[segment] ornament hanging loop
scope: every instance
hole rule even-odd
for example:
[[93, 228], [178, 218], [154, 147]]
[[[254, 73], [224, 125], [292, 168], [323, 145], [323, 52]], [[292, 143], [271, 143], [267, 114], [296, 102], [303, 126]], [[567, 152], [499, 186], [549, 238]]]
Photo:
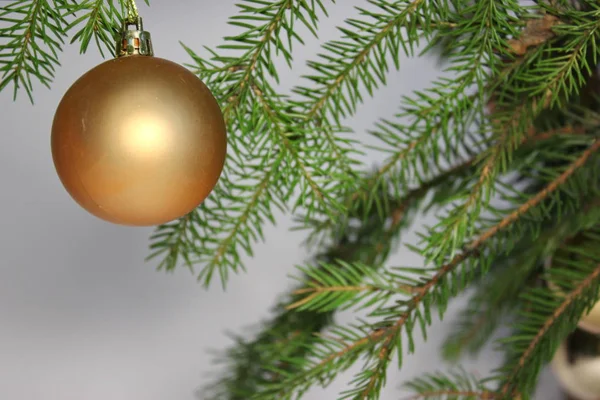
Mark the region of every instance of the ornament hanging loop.
[[139, 16], [139, 15], [137, 7], [135, 0], [129, 0], [128, 3], [128, 21], [132, 24], [134, 24]]
[[[117, 40], [116, 51], [117, 57], [121, 57], [135, 55], [152, 56], [154, 55], [150, 32], [144, 31], [142, 18], [139, 15], [135, 17], [133, 21], [129, 18], [123, 21], [123, 23], [119, 39]], [[128, 28], [132, 25], [136, 26], [133, 31]]]

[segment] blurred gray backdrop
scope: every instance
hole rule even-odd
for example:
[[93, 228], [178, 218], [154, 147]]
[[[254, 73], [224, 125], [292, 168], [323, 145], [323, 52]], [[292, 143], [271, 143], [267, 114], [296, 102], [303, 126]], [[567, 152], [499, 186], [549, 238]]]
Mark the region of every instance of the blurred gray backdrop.
[[[103, 60], [93, 45], [86, 55], [79, 55], [78, 45], [66, 46], [52, 91], [36, 84], [33, 107], [22, 93], [14, 103], [10, 89], [0, 94], [0, 400], [194, 400], [196, 388], [207, 382], [207, 374], [215, 369], [207, 349], [221, 349], [231, 344], [223, 332], [240, 330], [268, 316], [277, 295], [291, 285], [287, 275], [308, 256], [300, 246], [302, 233], [289, 233], [290, 218], [279, 218], [278, 226], [266, 228], [266, 243], [257, 245], [255, 257], [246, 260], [248, 273], [233, 277], [224, 293], [217, 280], [210, 290], [204, 290], [186, 268], [170, 274], [155, 271], [155, 263], [144, 263], [151, 229], [128, 228], [108, 224], [87, 214], [72, 201], [55, 175], [49, 145], [52, 116], [62, 95], [77, 78]], [[203, 45], [214, 47], [232, 30], [225, 21], [236, 11], [234, 0], [153, 0], [151, 8], [139, 3], [146, 29], [152, 33], [156, 55], [184, 64], [190, 60], [177, 41], [182, 41], [199, 52]], [[424, 87], [439, 73], [434, 59], [406, 59], [399, 73], [391, 72], [388, 86], [379, 91], [374, 99], [366, 99], [357, 116], [347, 123], [367, 142], [365, 132], [377, 118], [393, 116], [402, 95]], [[408, 358], [401, 373], [391, 369], [382, 400], [405, 398], [400, 384], [414, 375], [446, 369], [437, 353], [451, 319], [464, 301], [459, 299], [450, 309], [444, 323], [434, 323], [427, 343], [417, 342], [417, 355]], [[331, 18], [323, 20], [319, 41], [304, 33], [306, 47], [297, 46], [293, 71], [281, 64], [283, 86], [290, 87], [298, 82], [298, 76], [307, 71], [304, 62], [318, 51], [319, 42], [336, 37], [335, 26], [354, 14], [356, 5], [368, 6], [365, 0], [345, 0], [329, 7]], [[501, 355], [486, 348], [479, 360], [466, 360], [466, 370], [482, 376], [499, 363]], [[357, 370], [352, 370], [327, 389], [312, 390], [305, 400], [334, 399]], [[548, 370], [543, 376], [538, 399], [550, 400], [562, 398]], [[417, 265], [421, 260], [402, 249], [390, 263]], [[414, 232], [403, 236], [406, 241], [415, 241]], [[373, 157], [365, 159], [370, 164], [378, 160]]]

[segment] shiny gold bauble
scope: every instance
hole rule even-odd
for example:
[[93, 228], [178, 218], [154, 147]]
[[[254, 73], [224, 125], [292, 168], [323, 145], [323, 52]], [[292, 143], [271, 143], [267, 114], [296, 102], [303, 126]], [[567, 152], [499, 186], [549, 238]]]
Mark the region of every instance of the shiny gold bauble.
[[576, 399], [581, 400], [600, 400], [600, 339], [597, 335], [578, 329], [569, 336], [564, 343], [562, 343], [556, 352], [552, 361], [551, 366], [554, 374], [566, 393]]
[[153, 56], [132, 55], [106, 61], [86, 73], [71, 86], [59, 104], [53, 123], [51, 142], [54, 164], [63, 185], [76, 202], [93, 215], [113, 223], [132, 226], [150, 226], [165, 223], [187, 214], [199, 205], [211, 192], [218, 180], [223, 168], [226, 154], [226, 130], [221, 110], [208, 88], [189, 70], [173, 62]]

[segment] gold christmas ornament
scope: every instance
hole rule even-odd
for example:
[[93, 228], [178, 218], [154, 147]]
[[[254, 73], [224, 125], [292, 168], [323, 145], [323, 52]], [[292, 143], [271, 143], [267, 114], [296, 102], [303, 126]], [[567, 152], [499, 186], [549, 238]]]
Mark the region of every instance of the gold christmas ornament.
[[154, 56], [149, 32], [143, 31], [142, 20], [138, 17], [135, 23], [137, 30], [128, 30], [130, 23], [126, 20], [117, 48], [117, 58], [106, 61], [86, 73], [69, 88], [58, 106], [52, 127], [51, 146], [54, 163], [62, 184], [77, 203], [93, 215], [113, 223], [132, 226], [150, 226], [165, 223], [189, 213], [207, 197], [217, 183], [223, 168], [226, 155], [226, 128], [220, 108], [209, 89], [189, 70], [175, 63]]
[[600, 400], [600, 338], [596, 335], [578, 329], [569, 336], [564, 343], [562, 343], [556, 352], [551, 363], [551, 367], [557, 379], [567, 394], [578, 400]]

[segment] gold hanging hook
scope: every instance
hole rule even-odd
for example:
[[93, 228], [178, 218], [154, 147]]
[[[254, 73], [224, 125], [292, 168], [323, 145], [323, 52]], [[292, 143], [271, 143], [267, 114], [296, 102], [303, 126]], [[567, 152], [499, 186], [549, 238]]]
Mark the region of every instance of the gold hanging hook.
[[[116, 56], [121, 57], [135, 55], [152, 56], [154, 55], [150, 32], [144, 31], [142, 18], [139, 15], [135, 0], [128, 0], [128, 17], [124, 19], [120, 34], [117, 40], [116, 47]], [[130, 25], [134, 25], [135, 29], [130, 31], [129, 27]]]

